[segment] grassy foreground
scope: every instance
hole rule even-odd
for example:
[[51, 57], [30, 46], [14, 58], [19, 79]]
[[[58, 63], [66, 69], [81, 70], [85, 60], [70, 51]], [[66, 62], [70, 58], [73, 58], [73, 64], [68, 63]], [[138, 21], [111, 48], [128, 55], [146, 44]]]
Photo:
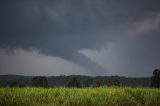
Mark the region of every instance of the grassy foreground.
[[106, 87], [101, 87], [97, 88], [0, 88], [0, 106], [160, 106], [160, 89], [140, 88], [130, 88]]

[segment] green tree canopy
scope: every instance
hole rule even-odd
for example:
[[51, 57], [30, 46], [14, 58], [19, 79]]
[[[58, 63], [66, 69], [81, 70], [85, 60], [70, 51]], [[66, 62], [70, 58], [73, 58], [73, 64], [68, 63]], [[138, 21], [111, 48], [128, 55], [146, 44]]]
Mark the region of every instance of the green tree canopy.
[[71, 79], [67, 85], [69, 87], [81, 87], [81, 85], [79, 81], [75, 78]]
[[31, 81], [31, 86], [40, 87], [48, 87], [48, 81], [46, 77], [38, 76], [34, 77], [33, 77]]

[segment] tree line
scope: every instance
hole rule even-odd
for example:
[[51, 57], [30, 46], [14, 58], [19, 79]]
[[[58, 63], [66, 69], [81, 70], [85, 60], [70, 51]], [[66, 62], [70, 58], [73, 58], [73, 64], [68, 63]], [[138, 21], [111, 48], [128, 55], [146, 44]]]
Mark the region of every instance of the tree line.
[[[109, 86], [120, 86], [120, 82], [118, 80], [108, 79], [104, 81], [100, 81], [95, 84], [93, 84], [93, 80], [91, 79], [89, 79], [83, 82], [83, 84], [75, 77], [71, 79], [65, 86], [66, 87], [78, 87], [76, 88], [85, 87], [97, 87], [106, 85]], [[23, 84], [17, 81], [14, 81], [10, 83], [9, 87], [23, 87], [27, 86], [34, 87], [50, 87], [49, 83], [47, 79], [47, 77], [43, 76], [35, 76], [37, 77], [33, 77], [31, 81], [26, 85]]]
[[[108, 86], [123, 86], [122, 83], [122, 81], [117, 78], [107, 77], [102, 80], [103, 79], [97, 80], [94, 78], [89, 78], [82, 81], [83, 80], [80, 80], [78, 76], [72, 77], [70, 78], [69, 76], [69, 80], [66, 81], [64, 78], [64, 76], [61, 77], [63, 78], [59, 78], [64, 82], [66, 83], [62, 86], [69, 87], [91, 87]], [[34, 76], [36, 77], [32, 77], [32, 79], [28, 82], [22, 83], [22, 81], [21, 80], [17, 80], [13, 81], [6, 86], [13, 87], [23, 87], [27, 86], [34, 87], [55, 87], [49, 84], [52, 82], [49, 80], [48, 81], [48, 77], [42, 76]], [[153, 87], [159, 88], [160, 86], [160, 71], [159, 69], [155, 69], [153, 72], [153, 74], [151, 78], [151, 82], [150, 86]], [[0, 81], [0, 86], [5, 86], [4, 83], [5, 82]], [[136, 81], [133, 81], [137, 83], [136, 80], [137, 79], [132, 79]], [[58, 80], [57, 83], [59, 83]]]

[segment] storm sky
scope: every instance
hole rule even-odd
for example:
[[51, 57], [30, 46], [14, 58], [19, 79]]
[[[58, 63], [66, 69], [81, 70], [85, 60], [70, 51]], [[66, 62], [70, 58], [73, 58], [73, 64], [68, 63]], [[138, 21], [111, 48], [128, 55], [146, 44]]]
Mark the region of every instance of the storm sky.
[[0, 74], [36, 75], [45, 75], [49, 76], [56, 75], [91, 75], [95, 76], [102, 75], [115, 75], [133, 77], [142, 77], [151, 76], [154, 69], [160, 67], [160, 1], [158, 0], [1, 0], [0, 3]]

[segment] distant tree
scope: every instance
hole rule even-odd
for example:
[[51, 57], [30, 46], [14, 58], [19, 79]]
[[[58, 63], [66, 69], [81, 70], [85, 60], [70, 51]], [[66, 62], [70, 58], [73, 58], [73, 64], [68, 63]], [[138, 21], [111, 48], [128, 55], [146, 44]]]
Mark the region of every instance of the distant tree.
[[40, 87], [48, 87], [48, 81], [46, 77], [38, 76], [34, 77], [33, 77], [31, 81], [31, 86]]
[[16, 81], [12, 81], [9, 85], [9, 87], [25, 87], [25, 84], [18, 80], [14, 80]]
[[104, 86], [105, 85], [103, 80], [95, 80], [94, 83], [93, 87], [97, 87]]
[[84, 85], [82, 86], [87, 87], [93, 86], [93, 79], [90, 78], [84, 81]]
[[115, 79], [110, 79], [110, 78], [106, 80], [106, 85], [109, 86], [120, 86], [120, 84], [119, 80]]
[[156, 69], [153, 71], [153, 75], [151, 79], [151, 87], [154, 87], [159, 88], [160, 86], [160, 69]]
[[20, 85], [18, 81], [14, 81], [10, 83], [9, 87], [20, 87]]
[[120, 86], [120, 81], [116, 79], [114, 81], [114, 85], [116, 86]]
[[75, 78], [71, 79], [67, 85], [69, 87], [81, 87], [81, 85], [79, 81]]
[[10, 86], [11, 82], [10, 82], [6, 80], [1, 80], [0, 83], [0, 87], [5, 87]]
[[3, 87], [3, 83], [4, 82], [0, 81], [0, 87]]

